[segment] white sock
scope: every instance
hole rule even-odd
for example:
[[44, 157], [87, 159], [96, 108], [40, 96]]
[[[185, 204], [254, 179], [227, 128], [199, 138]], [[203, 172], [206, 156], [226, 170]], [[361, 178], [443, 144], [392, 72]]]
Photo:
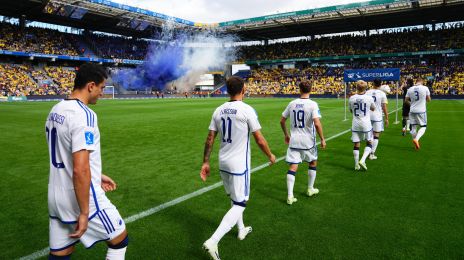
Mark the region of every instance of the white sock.
[[[244, 224], [243, 217], [243, 213], [239, 218], [237, 222], [237, 227], [239, 230], [244, 228], [245, 227]], [[234, 205], [232, 201], [231, 202], [231, 207], [235, 206]]]
[[295, 180], [295, 174], [296, 172], [289, 170], [288, 169], [287, 176], [287, 184], [288, 196], [289, 198], [293, 197], [293, 192]]
[[217, 229], [210, 239], [217, 244], [222, 238], [222, 237], [232, 229], [232, 227], [236, 225], [240, 216], [242, 216], [243, 212], [245, 209], [245, 207], [235, 205], [226, 213]]
[[372, 146], [371, 154], [375, 154], [375, 152], [377, 148], [379, 141], [379, 139], [378, 138], [374, 138]]
[[407, 119], [406, 124], [406, 130], [409, 131], [410, 131], [410, 121], [411, 120]]
[[[313, 189], [314, 187], [314, 185], [316, 177], [316, 167], [311, 167], [308, 171], [308, 187], [309, 189]], [[314, 169], [311, 169], [312, 168]]]
[[360, 161], [361, 162], [363, 162], [364, 163], [367, 157], [370, 153], [372, 149], [371, 146], [366, 146], [364, 150], [363, 156], [362, 157]]
[[424, 134], [426, 130], [426, 127], [421, 127], [418, 131], [416, 136], [415, 139], [419, 140]]
[[118, 249], [108, 248], [106, 258], [106, 260], [124, 260], [125, 258], [125, 254], [127, 247], [126, 247]]
[[359, 149], [355, 150], [353, 150], [354, 159], [355, 161], [355, 165], [358, 165], [359, 161]]

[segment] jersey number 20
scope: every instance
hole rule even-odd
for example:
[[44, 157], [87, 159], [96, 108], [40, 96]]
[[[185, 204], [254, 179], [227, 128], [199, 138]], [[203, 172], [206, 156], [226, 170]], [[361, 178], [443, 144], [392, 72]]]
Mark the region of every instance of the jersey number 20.
[[47, 138], [49, 147], [51, 148], [50, 151], [51, 162], [55, 168], [65, 168], [64, 163], [57, 162], [56, 155], [56, 148], [57, 132], [56, 128], [52, 128], [51, 130], [51, 132], [47, 126], [46, 128]]

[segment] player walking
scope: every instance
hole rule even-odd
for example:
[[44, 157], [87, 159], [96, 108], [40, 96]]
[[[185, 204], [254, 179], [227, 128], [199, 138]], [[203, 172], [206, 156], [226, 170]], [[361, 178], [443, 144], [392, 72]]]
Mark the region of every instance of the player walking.
[[218, 244], [222, 237], [232, 229], [236, 224], [238, 228], [238, 239], [242, 240], [252, 231], [252, 227], [245, 227], [243, 220], [243, 215], [250, 193], [250, 145], [249, 138], [251, 132], [256, 142], [260, 148], [268, 157], [271, 164], [275, 163], [275, 157], [271, 152], [265, 139], [261, 132], [257, 114], [252, 107], [242, 102], [245, 91], [243, 79], [233, 76], [226, 81], [227, 91], [230, 96], [230, 100], [217, 108], [213, 114], [209, 128], [209, 132], [205, 143], [203, 163], [200, 174], [201, 178], [205, 181], [210, 174], [210, 167], [209, 160], [215, 137], [219, 133], [220, 146], [219, 155], [219, 170], [227, 195], [231, 198], [232, 207], [224, 216], [219, 226], [212, 236], [203, 244], [203, 247], [213, 259], [219, 259]]
[[[413, 143], [416, 150], [420, 149], [420, 145], [419, 141], [426, 131], [427, 123], [426, 102], [431, 101], [430, 92], [428, 88], [423, 85], [423, 79], [419, 78], [414, 86], [408, 89], [406, 96], [406, 101], [411, 102], [410, 108], [410, 112], [409, 117], [411, 128], [411, 134], [413, 138]], [[420, 126], [419, 130], [417, 132], [417, 126]]]
[[410, 131], [410, 123], [409, 119], [410, 107], [410, 101], [406, 101], [406, 96], [408, 89], [414, 85], [414, 80], [410, 77], [406, 79], [406, 82], [404, 86], [402, 86], [403, 97], [402, 116], [402, 135], [405, 136], [407, 131]]
[[[321, 140], [321, 147], [325, 149], [326, 145], [323, 133], [321, 121], [320, 123], [321, 114], [317, 103], [309, 99], [311, 88], [311, 83], [307, 81], [303, 81], [299, 84], [300, 92], [300, 98], [291, 101], [282, 114], [280, 122], [284, 135], [285, 143], [289, 145], [287, 151], [286, 160], [289, 165], [289, 169], [287, 173], [287, 192], [288, 190], [287, 203], [290, 205], [297, 201], [293, 194], [293, 190], [295, 181], [295, 175], [298, 169], [298, 165], [304, 161], [308, 163], [308, 184], [307, 195], [312, 196], [319, 193], [318, 189], [314, 188], [314, 184], [316, 177], [317, 156], [316, 135], [315, 130]], [[290, 136], [288, 133], [286, 125], [287, 118], [290, 118]]]
[[[350, 97], [349, 102], [350, 111], [353, 115], [352, 126], [352, 141], [354, 144], [353, 152], [355, 163], [355, 170], [360, 170], [361, 167], [367, 171], [367, 167], [365, 161], [367, 157], [370, 153], [372, 149], [372, 143], [373, 139], [372, 126], [370, 118], [370, 112], [375, 110], [374, 99], [370, 96], [366, 95], [365, 92], [367, 87], [367, 83], [362, 80], [356, 81], [356, 86], [357, 94]], [[365, 140], [367, 143], [362, 157], [359, 161], [359, 156], [360, 142]]]
[[376, 109], [369, 114], [371, 114], [370, 118], [373, 130], [374, 137], [372, 144], [372, 149], [368, 159], [374, 160], [378, 158], [375, 153], [378, 146], [380, 134], [384, 131], [384, 125], [383, 114], [385, 117], [385, 127], [388, 127], [389, 123], [388, 108], [387, 109], [388, 100], [386, 95], [384, 91], [380, 90], [381, 82], [380, 78], [373, 81], [373, 89], [366, 91], [366, 96], [372, 96]]

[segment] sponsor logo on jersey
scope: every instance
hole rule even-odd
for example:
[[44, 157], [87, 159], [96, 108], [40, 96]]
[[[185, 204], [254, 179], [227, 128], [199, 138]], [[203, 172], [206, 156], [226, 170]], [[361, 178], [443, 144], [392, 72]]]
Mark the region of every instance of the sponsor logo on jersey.
[[86, 144], [89, 145], [94, 144], [94, 134], [91, 132], [87, 131], [86, 133], [85, 131], [85, 136]]

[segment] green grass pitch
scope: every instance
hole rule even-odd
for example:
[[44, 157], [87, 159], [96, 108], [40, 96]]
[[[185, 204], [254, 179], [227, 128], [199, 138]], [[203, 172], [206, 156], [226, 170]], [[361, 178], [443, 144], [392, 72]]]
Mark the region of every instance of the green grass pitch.
[[[421, 141], [422, 149], [418, 152], [412, 148], [411, 139], [400, 135], [401, 124], [394, 125], [394, 114], [390, 115], [390, 126], [381, 137], [376, 161], [368, 161], [368, 172], [358, 173], [353, 170], [352, 146], [349, 132], [327, 142], [327, 150], [319, 150], [318, 176], [315, 185], [322, 192], [314, 198], [308, 198], [304, 194], [307, 183], [307, 166], [301, 164], [296, 178], [295, 195], [300, 201], [291, 206], [286, 205], [286, 177], [287, 165], [282, 161], [252, 174], [251, 197], [244, 215], [245, 224], [253, 226], [253, 233], [244, 241], [237, 240], [235, 228], [218, 245], [222, 259], [366, 259], [379, 258], [456, 259], [464, 257], [464, 140], [462, 136], [464, 128], [464, 101], [432, 101], [428, 107], [428, 129]], [[103, 170], [118, 183], [118, 190], [107, 194], [123, 217], [128, 217], [220, 181], [217, 171], [217, 139], [212, 157], [212, 175], [205, 184], [199, 178], [204, 142], [212, 113], [225, 99], [177, 100], [101, 100], [93, 109], [97, 112], [101, 135]], [[0, 209], [0, 259], [15, 259], [48, 247], [47, 187], [49, 162], [44, 130], [45, 119], [54, 102], [0, 103], [1, 156]], [[126, 225], [131, 236], [126, 259], [207, 259], [200, 246], [215, 230], [230, 205], [222, 187], [216, 189]], [[246, 99], [258, 112], [263, 133], [276, 157], [285, 156], [286, 150], [279, 123], [280, 115], [290, 99]], [[343, 121], [343, 100], [319, 99], [326, 139], [350, 128], [351, 120]], [[104, 259], [106, 247], [104, 242], [87, 251], [80, 244], [73, 255], [75, 259]], [[252, 169], [266, 162], [266, 158], [252, 141]], [[394, 109], [395, 101], [390, 99], [390, 110]]]

